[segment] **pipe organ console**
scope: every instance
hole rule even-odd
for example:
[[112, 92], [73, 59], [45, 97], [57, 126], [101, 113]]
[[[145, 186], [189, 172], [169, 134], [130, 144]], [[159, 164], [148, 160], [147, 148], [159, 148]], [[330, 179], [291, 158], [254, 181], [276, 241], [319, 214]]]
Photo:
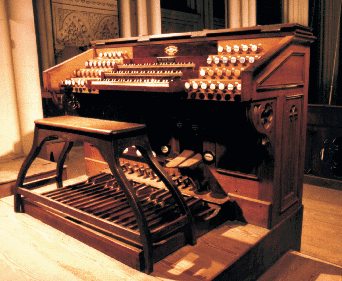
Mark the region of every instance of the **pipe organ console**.
[[[238, 220], [266, 228], [272, 229], [297, 212], [302, 209], [302, 193], [309, 66], [310, 43], [315, 39], [307, 28], [294, 24], [220, 30], [207, 30], [196, 32], [96, 41], [89, 50], [45, 71], [43, 75], [45, 89], [53, 94], [62, 93], [64, 108], [69, 114], [95, 118], [146, 124], [149, 141], [155, 156], [174, 181], [183, 195], [193, 215], [197, 237], [228, 220]], [[156, 226], [176, 215], [172, 199], [157, 176], [142, 160], [139, 150], [132, 146], [126, 149], [121, 157], [122, 167], [128, 179], [134, 182], [136, 193], [146, 201], [146, 216], [162, 214], [159, 221], [151, 219]], [[106, 163], [95, 147], [85, 144], [87, 173], [91, 177], [90, 181], [104, 182], [104, 186], [115, 185], [111, 176], [106, 171]], [[133, 217], [129, 218], [124, 201], [119, 201], [116, 210], [111, 211], [104, 205], [98, 210], [99, 216], [111, 218], [122, 227], [137, 228]], [[89, 186], [87, 182], [70, 188], [77, 194], [77, 188], [84, 189]], [[166, 254], [176, 249], [175, 243], [171, 243]], [[58, 200], [59, 196], [52, 192], [49, 196]], [[124, 239], [119, 243], [132, 243]]]

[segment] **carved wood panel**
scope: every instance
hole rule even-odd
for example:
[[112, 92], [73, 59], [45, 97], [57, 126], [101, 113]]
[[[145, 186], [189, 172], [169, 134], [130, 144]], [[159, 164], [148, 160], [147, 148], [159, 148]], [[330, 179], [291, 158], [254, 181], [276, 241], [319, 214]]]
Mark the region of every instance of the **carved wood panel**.
[[98, 0], [94, 1], [90, 0], [51, 0], [54, 34], [54, 42], [56, 50], [63, 49], [67, 46], [89, 46], [91, 41], [96, 40], [119, 38], [119, 29], [118, 16], [117, 1], [113, 0]]
[[300, 154], [301, 138], [302, 130], [301, 132], [302, 109], [303, 99], [301, 95], [297, 97], [290, 97], [286, 99], [283, 114], [282, 143], [283, 148], [281, 153], [282, 161], [282, 165], [280, 179], [282, 191], [281, 194], [281, 212], [285, 211], [288, 208], [298, 201], [298, 188], [300, 172], [298, 159]]

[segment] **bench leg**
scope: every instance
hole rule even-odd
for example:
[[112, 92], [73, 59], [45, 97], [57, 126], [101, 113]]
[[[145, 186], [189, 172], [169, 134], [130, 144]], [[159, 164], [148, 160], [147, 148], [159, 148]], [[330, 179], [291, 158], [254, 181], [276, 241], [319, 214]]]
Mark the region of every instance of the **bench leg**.
[[14, 189], [14, 212], [18, 212], [22, 211], [22, 203], [21, 196], [18, 192], [18, 188], [22, 186], [23, 186], [24, 181], [28, 170], [31, 165], [37, 156], [38, 156], [45, 141], [42, 141], [39, 145], [38, 140], [39, 129], [35, 128], [33, 144], [31, 149], [29, 153], [23, 163], [18, 174], [16, 185]]
[[65, 161], [66, 158], [71, 149], [72, 149], [74, 142], [65, 141], [65, 143], [62, 150], [60, 154], [57, 162], [56, 177], [57, 184], [58, 188], [63, 187], [63, 168]]
[[170, 176], [162, 167], [153, 155], [147, 136], [146, 135], [139, 138], [139, 144], [136, 144], [137, 149], [141, 152], [147, 163], [156, 175], [161, 179], [172, 195], [176, 202], [182, 214], [187, 216], [188, 222], [187, 230], [184, 232], [187, 243], [191, 245], [196, 245], [197, 241], [193, 219], [190, 211], [181, 193], [175, 184], [172, 180]]
[[126, 145], [120, 145], [122, 140], [113, 140], [113, 143], [108, 142], [104, 142], [98, 146], [100, 152], [106, 161], [114, 177], [118, 182], [126, 196], [127, 199], [134, 213], [139, 229], [140, 233], [141, 243], [143, 247], [145, 262], [145, 272], [148, 274], [153, 271], [153, 243], [147, 221], [139, 201], [137, 197], [135, 192], [130, 183], [127, 179], [121, 167], [119, 158], [122, 153], [126, 147]]

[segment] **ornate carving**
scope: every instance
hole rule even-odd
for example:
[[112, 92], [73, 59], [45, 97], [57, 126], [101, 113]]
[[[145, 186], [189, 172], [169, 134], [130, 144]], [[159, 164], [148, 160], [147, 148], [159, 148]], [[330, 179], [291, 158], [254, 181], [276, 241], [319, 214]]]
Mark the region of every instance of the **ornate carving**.
[[174, 55], [178, 52], [178, 48], [175, 46], [169, 46], [165, 48], [165, 53], [169, 55], [169, 56], [173, 56]]
[[119, 37], [119, 29], [117, 21], [117, 16], [116, 18], [110, 17], [108, 16], [101, 19], [98, 25], [98, 32], [94, 34], [96, 38], [106, 39], [110, 39]]
[[[117, 10], [115, 9], [110, 10], [106, 9], [107, 1], [63, 0], [64, 1], [58, 0], [53, 2], [53, 15], [55, 30], [54, 29], [55, 44], [59, 49], [65, 46], [89, 46], [91, 41], [115, 38], [119, 37], [119, 28]], [[95, 4], [103, 8], [103, 10], [84, 7], [82, 6], [91, 6]], [[117, 1], [110, 1], [114, 6], [113, 2], [117, 5]], [[65, 4], [70, 4], [73, 3], [73, 6]]]
[[113, 0], [95, 0], [97, 1], [91, 0], [53, 0], [50, 2], [54, 3], [65, 4], [80, 6], [97, 8], [104, 9], [108, 9], [117, 10], [117, 1]]
[[273, 120], [273, 109], [272, 104], [268, 103], [267, 103], [262, 111], [260, 116], [261, 122], [265, 129], [269, 129], [271, 127]]
[[291, 122], [292, 122], [298, 119], [298, 111], [295, 105], [293, 105], [290, 110], [289, 117]]
[[69, 13], [65, 19], [61, 29], [59, 32], [60, 36], [57, 37], [56, 41], [58, 44], [70, 46], [82, 46], [89, 45], [90, 42], [89, 37], [90, 39], [90, 34], [88, 33], [88, 29], [76, 13]]

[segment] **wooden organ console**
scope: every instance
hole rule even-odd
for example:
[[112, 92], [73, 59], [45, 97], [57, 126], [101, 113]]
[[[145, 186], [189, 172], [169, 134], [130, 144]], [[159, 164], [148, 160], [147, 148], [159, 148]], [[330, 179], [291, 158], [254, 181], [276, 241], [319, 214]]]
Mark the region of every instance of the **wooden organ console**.
[[[222, 30], [207, 30], [196, 32], [96, 41], [88, 51], [43, 72], [44, 88], [54, 94], [62, 93], [63, 108], [70, 114], [93, 118], [146, 124], [149, 141], [155, 156], [177, 185], [191, 211], [196, 231], [198, 237], [228, 220], [238, 220], [272, 230], [290, 217], [302, 212], [302, 193], [306, 123], [310, 45], [314, 38], [308, 28], [295, 24], [289, 24]], [[141, 153], [133, 145], [126, 148], [121, 157], [121, 165], [128, 179], [133, 182], [137, 193], [146, 206], [146, 216], [161, 216], [153, 221], [151, 228], [168, 223], [168, 218], [177, 215], [172, 199], [157, 176], [142, 160]], [[89, 181], [72, 187], [67, 193], [73, 188], [77, 199], [77, 189], [86, 189], [90, 181], [105, 186], [115, 185], [103, 157], [94, 146], [85, 143], [86, 165]], [[123, 228], [137, 229], [136, 225], [125, 204], [120, 201], [111, 211], [104, 206], [97, 209], [99, 216], [113, 221]], [[171, 234], [168, 246], [159, 251], [157, 260], [182, 246], [183, 242], [175, 243]], [[144, 265], [138, 265], [122, 260], [141, 271]], [[139, 247], [121, 237], [119, 242]], [[295, 245], [300, 245], [300, 236]], [[78, 205], [70, 201], [72, 206]], [[54, 197], [54, 191], [49, 196]]]

